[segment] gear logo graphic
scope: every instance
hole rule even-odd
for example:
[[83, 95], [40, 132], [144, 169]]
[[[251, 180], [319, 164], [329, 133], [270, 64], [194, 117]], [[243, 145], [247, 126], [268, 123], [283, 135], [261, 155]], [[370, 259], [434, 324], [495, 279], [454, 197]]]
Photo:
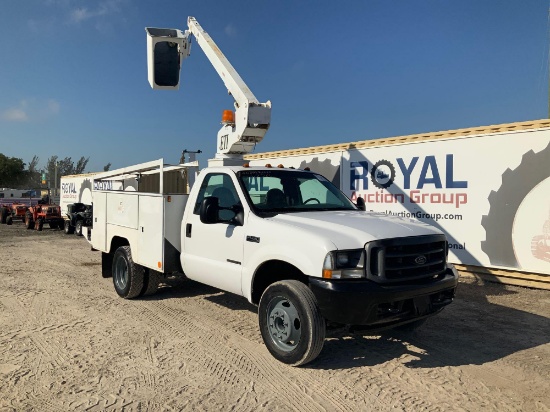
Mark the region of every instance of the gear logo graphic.
[[520, 266], [515, 255], [512, 238], [513, 224], [520, 204], [531, 191], [535, 187], [550, 176], [550, 170], [548, 166], [550, 162], [550, 143], [546, 148], [536, 153], [532, 150], [525, 153], [519, 166], [514, 170], [508, 169], [503, 173], [501, 187], [496, 191], [492, 191], [488, 198], [490, 205], [489, 213], [482, 217], [481, 223], [486, 233], [486, 240], [481, 242], [481, 248], [488, 256], [491, 264], [519, 268]]
[[379, 160], [372, 168], [370, 173], [372, 182], [377, 188], [384, 189], [389, 187], [392, 185], [395, 178], [395, 169], [392, 163], [386, 160]]

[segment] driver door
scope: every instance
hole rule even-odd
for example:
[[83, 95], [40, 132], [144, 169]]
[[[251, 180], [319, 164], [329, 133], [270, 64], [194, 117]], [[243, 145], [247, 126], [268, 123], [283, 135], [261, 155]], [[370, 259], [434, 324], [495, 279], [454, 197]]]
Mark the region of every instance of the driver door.
[[182, 265], [187, 277], [232, 293], [242, 295], [241, 282], [241, 277], [243, 254], [244, 227], [231, 224], [230, 220], [235, 216], [235, 212], [228, 210], [220, 210], [219, 218], [221, 222], [213, 224], [206, 224], [201, 222], [199, 213], [200, 205], [205, 197], [212, 196], [218, 198], [220, 206], [228, 208], [242, 203], [236, 190], [235, 185], [230, 176], [224, 173], [211, 173], [205, 176], [195, 203], [193, 212], [186, 221], [185, 230]]

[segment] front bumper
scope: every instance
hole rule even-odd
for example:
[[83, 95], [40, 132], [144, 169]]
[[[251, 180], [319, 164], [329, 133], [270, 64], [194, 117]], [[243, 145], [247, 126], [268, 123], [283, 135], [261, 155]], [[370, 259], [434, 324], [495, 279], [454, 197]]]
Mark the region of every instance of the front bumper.
[[440, 276], [425, 280], [399, 284], [381, 284], [368, 280], [328, 280], [310, 277], [309, 286], [316, 297], [318, 305], [323, 316], [329, 321], [347, 325], [360, 326], [365, 326], [369, 329], [379, 329], [404, 323], [435, 314], [453, 301], [458, 281], [458, 274], [454, 266], [448, 265], [447, 270]]

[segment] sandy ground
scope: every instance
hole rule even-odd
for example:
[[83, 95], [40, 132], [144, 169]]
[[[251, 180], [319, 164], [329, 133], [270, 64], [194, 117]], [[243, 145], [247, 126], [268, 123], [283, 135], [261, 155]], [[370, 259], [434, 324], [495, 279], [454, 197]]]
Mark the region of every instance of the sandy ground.
[[462, 280], [454, 303], [412, 335], [358, 336], [337, 335], [327, 339], [323, 352], [314, 362], [301, 368], [289, 367], [274, 360], [263, 345], [257, 325], [256, 308], [242, 298], [189, 281], [172, 282], [152, 297], [129, 301], [119, 298], [114, 291], [111, 280], [100, 277], [100, 252], [92, 252], [84, 239], [55, 230], [26, 231], [20, 222], [12, 226], [0, 225], [0, 411], [131, 410], [238, 410], [360, 411], [375, 410], [470, 411], [487, 410], [510, 411], [550, 411], [550, 292]]

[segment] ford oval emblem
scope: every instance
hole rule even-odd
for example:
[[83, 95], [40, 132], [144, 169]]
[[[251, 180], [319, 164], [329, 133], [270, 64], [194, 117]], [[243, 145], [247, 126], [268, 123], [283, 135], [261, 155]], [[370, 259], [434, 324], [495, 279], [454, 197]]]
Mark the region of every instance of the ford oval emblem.
[[426, 263], [427, 262], [427, 258], [423, 255], [420, 255], [415, 258], [415, 263], [418, 265], [422, 265]]

